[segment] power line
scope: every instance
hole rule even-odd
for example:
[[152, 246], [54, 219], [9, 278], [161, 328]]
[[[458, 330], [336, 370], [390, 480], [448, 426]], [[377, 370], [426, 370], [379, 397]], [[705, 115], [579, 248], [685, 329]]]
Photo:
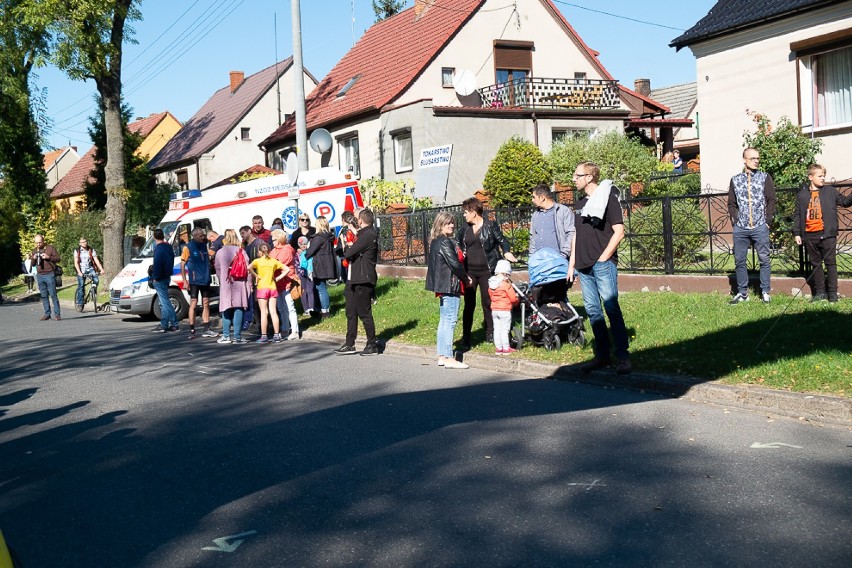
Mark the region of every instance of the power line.
[[616, 18], [643, 24], [677, 31], [685, 31], [685, 29], [666, 25], [653, 22], [636, 19], [621, 15], [590, 8], [561, 0], [553, 0], [554, 2], [568, 6]]
[[125, 68], [128, 68], [161, 39], [165, 36], [167, 32], [173, 28], [200, 0], [196, 0], [156, 38], [144, 49], [125, 65]]

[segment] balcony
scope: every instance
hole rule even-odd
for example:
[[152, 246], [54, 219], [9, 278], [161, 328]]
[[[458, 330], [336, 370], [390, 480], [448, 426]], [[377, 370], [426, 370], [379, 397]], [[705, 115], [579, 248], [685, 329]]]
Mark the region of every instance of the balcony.
[[503, 108], [507, 107], [554, 110], [608, 110], [620, 108], [621, 103], [617, 81], [603, 80], [547, 78], [525, 78], [506, 83], [492, 85], [478, 90], [484, 108]]

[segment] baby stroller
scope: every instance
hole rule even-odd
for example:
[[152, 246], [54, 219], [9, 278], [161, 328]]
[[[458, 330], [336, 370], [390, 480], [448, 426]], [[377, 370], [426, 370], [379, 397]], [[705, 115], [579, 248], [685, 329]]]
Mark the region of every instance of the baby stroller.
[[566, 299], [569, 286], [567, 279], [567, 261], [557, 252], [551, 249], [541, 249], [530, 258], [529, 267], [530, 283], [511, 283], [520, 298], [521, 321], [513, 326], [510, 340], [519, 351], [527, 340], [550, 351], [560, 350], [562, 344], [567, 342], [581, 347], [585, 345], [585, 335], [583, 319]]

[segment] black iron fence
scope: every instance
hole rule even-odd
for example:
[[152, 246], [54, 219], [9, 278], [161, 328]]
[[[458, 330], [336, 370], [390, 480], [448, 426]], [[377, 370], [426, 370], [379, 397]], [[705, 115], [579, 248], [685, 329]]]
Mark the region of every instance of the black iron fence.
[[[732, 227], [728, 216], [726, 191], [695, 195], [648, 198], [635, 197], [621, 200], [625, 222], [625, 237], [618, 249], [618, 266], [622, 271], [673, 274], [726, 274], [734, 271]], [[407, 213], [377, 216], [380, 244], [380, 262], [384, 264], [419, 266], [425, 265], [428, 254], [428, 241], [434, 219], [439, 211], [448, 211], [456, 215], [457, 227], [464, 223], [459, 205], [450, 207], [423, 209]], [[777, 214], [771, 233], [771, 258], [773, 274], [799, 276], [806, 273], [807, 260], [804, 248], [796, 245], [791, 232], [794, 189], [780, 189]], [[487, 210], [485, 216], [499, 223], [521, 265], [526, 265], [532, 207]], [[837, 256], [838, 272], [842, 277], [852, 277], [852, 211], [843, 207], [839, 211], [839, 232], [837, 240]], [[752, 250], [749, 257], [749, 270], [758, 268], [756, 254]]]

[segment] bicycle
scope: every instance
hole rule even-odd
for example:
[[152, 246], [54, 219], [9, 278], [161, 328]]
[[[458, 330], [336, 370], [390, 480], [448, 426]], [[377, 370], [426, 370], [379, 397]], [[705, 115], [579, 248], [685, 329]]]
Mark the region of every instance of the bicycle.
[[[93, 283], [93, 278], [91, 274], [85, 274], [83, 277], [83, 287], [84, 291], [82, 304], [78, 305], [77, 308], [79, 312], [83, 312], [87, 303], [91, 302], [94, 306], [96, 312], [105, 311], [108, 307], [108, 302], [101, 306], [98, 302], [97, 297], [97, 286]], [[86, 287], [88, 281], [90, 284], [86, 290]]]

